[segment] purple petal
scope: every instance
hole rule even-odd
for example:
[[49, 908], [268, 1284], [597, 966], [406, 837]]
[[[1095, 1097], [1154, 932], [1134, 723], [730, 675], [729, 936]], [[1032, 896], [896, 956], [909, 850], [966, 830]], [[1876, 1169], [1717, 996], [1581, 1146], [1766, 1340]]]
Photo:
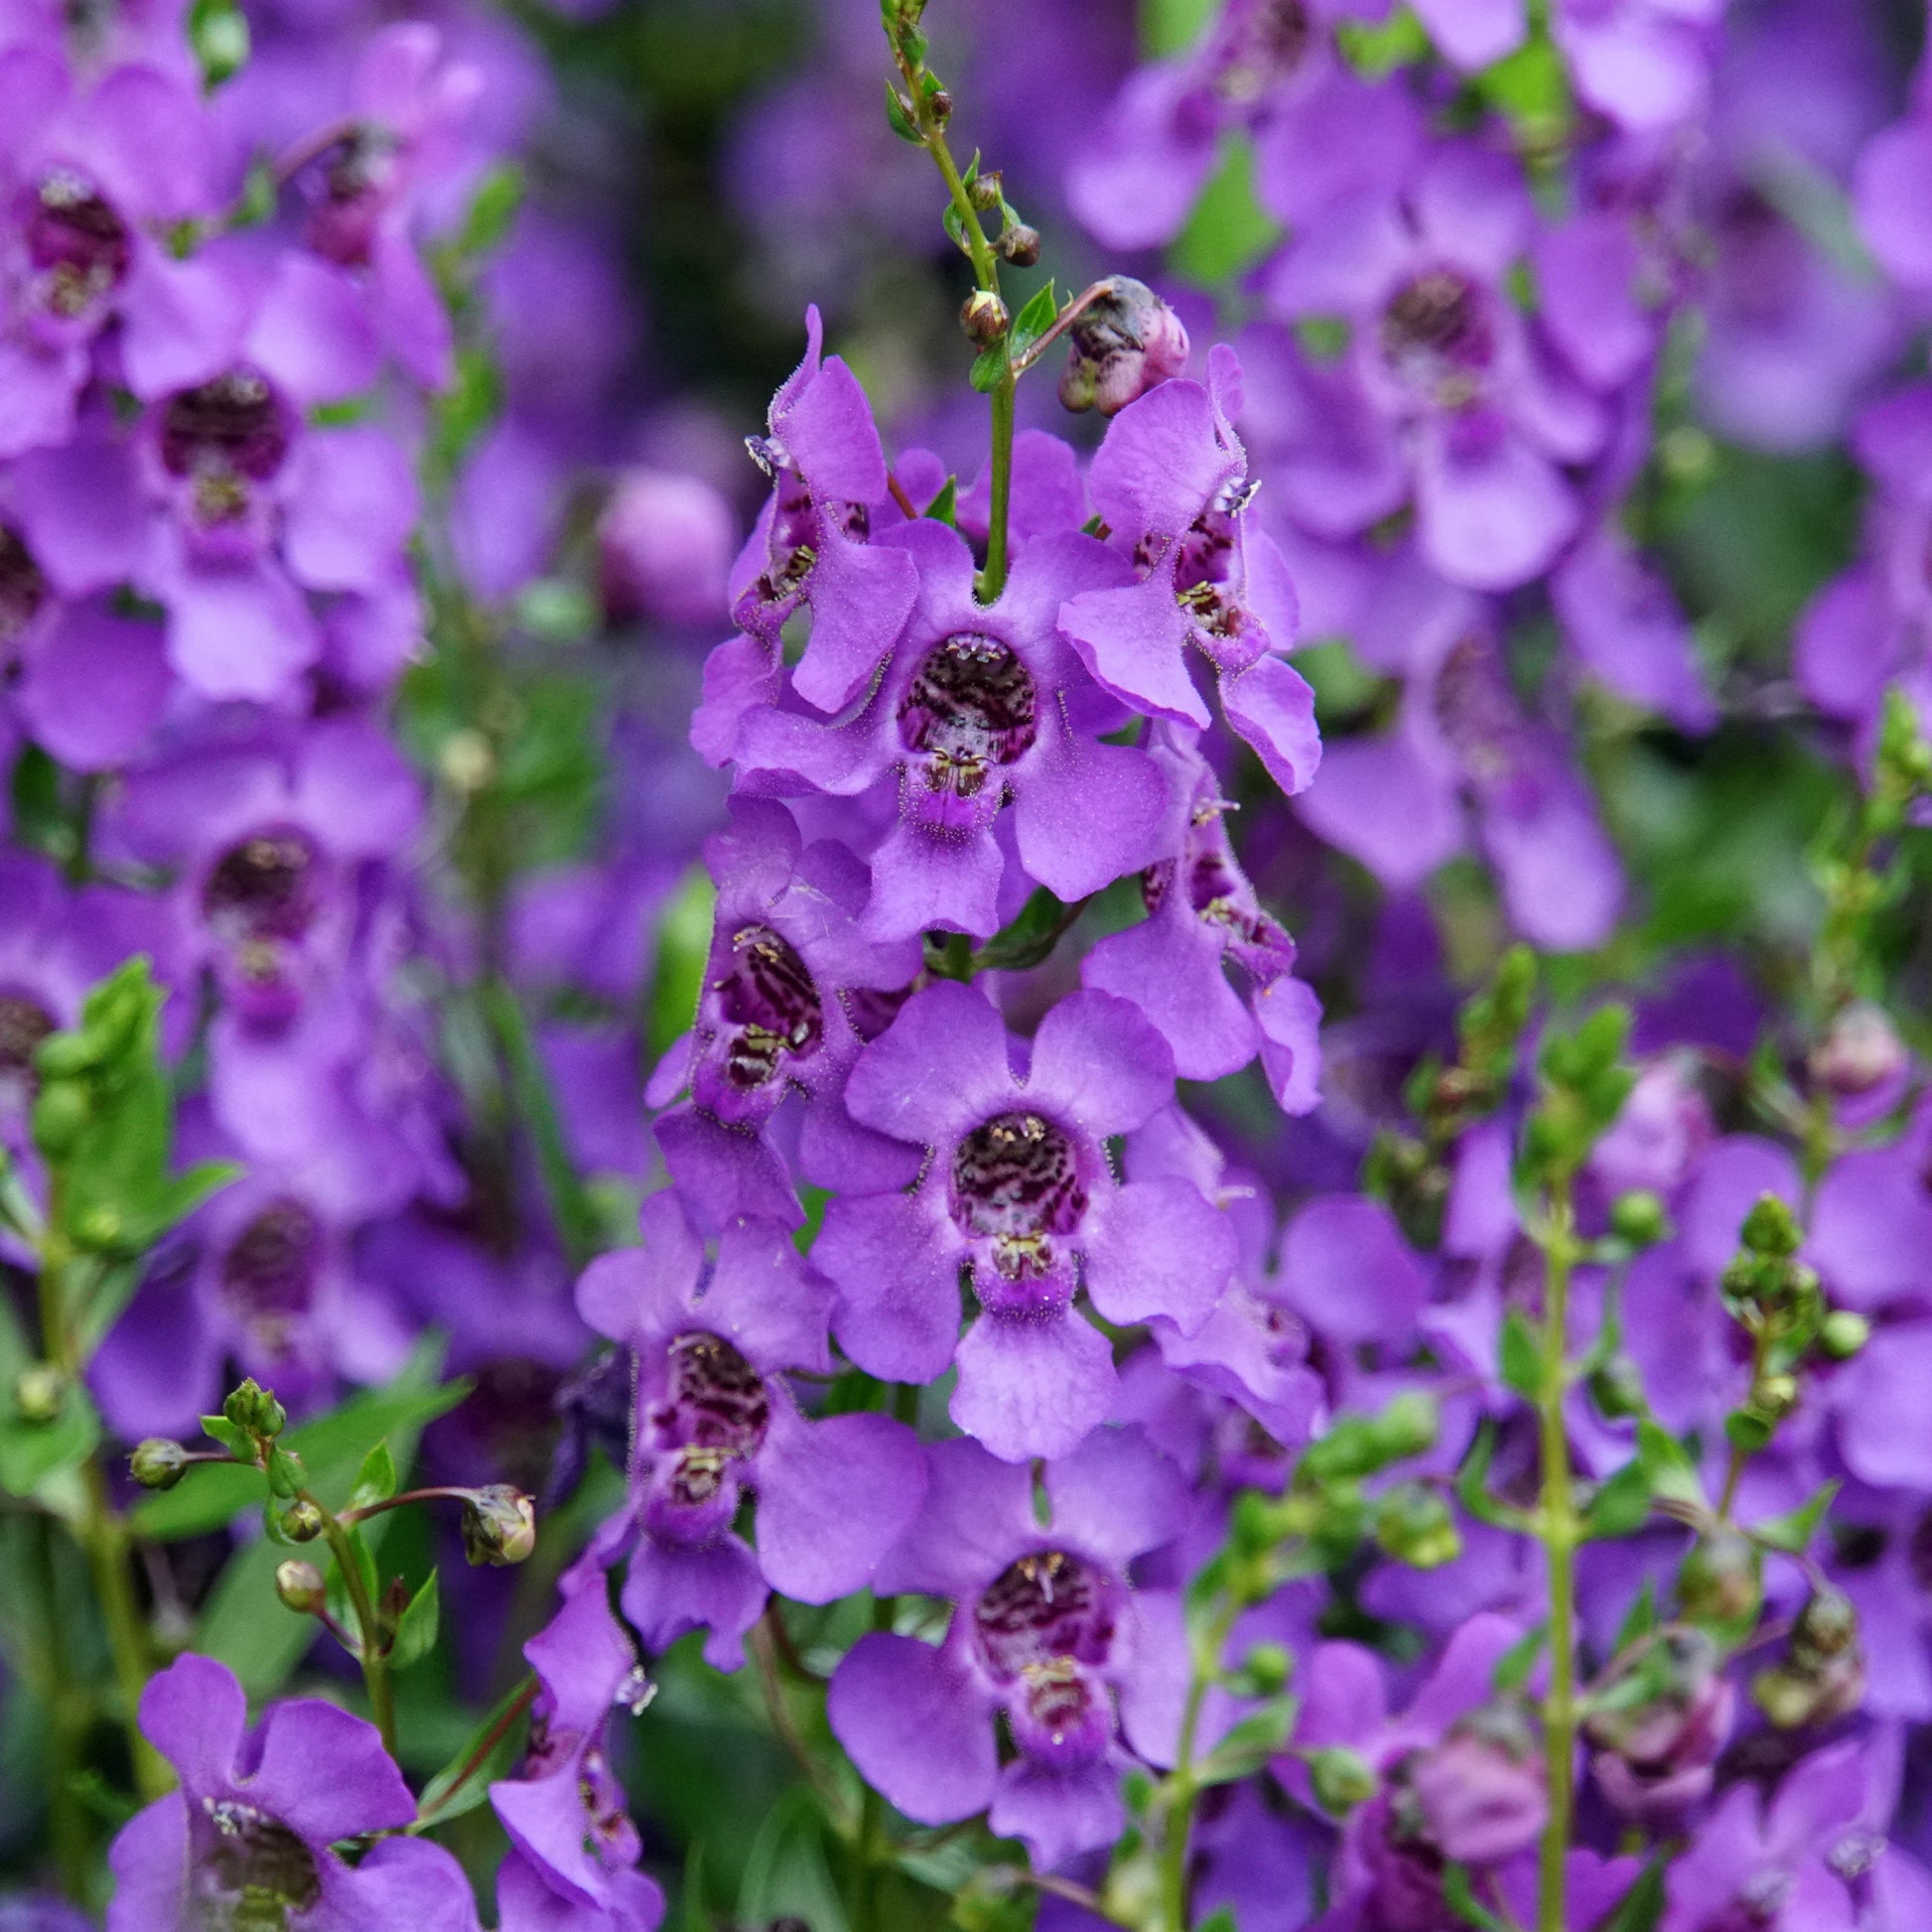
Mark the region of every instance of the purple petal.
[[1252, 747], [1284, 794], [1293, 796], [1311, 785], [1321, 759], [1321, 743], [1315, 718], [1312, 688], [1284, 659], [1269, 653], [1238, 674], [1223, 677], [1220, 688], [1223, 708], [1232, 729]]
[[1468, 72], [1491, 65], [1520, 46], [1528, 29], [1523, 0], [1414, 0], [1416, 12], [1438, 48], [1451, 64]]
[[1120, 1766], [1110, 1759], [1063, 1768], [1040, 1765], [1023, 1755], [1002, 1768], [989, 1815], [988, 1825], [996, 1837], [1018, 1837], [1028, 1845], [1035, 1867], [1049, 1870], [1081, 1853], [1110, 1844], [1121, 1832], [1125, 1815], [1119, 1792]]
[[[311, 1698], [271, 1705], [262, 1721], [258, 1735], [258, 1762], [245, 1787], [277, 1818], [312, 1844], [326, 1845], [367, 1831], [398, 1829], [415, 1819], [415, 1801], [374, 1726], [336, 1706]], [[327, 1766], [327, 1777], [318, 1778], [318, 1768]]]
[[1577, 527], [1579, 508], [1575, 494], [1556, 469], [1492, 416], [1453, 429], [1432, 424], [1417, 448], [1416, 491], [1422, 549], [1429, 562], [1452, 583], [1479, 590], [1504, 591], [1525, 583], [1548, 568]]
[[1285, 1299], [1320, 1332], [1347, 1344], [1379, 1340], [1397, 1344], [1410, 1336], [1429, 1292], [1428, 1278], [1385, 1205], [1365, 1197], [1330, 1195], [1313, 1199], [1293, 1215], [1283, 1234], [1279, 1287]]
[[1253, 1002], [1255, 1016], [1260, 1025], [1262, 1065], [1278, 1104], [1290, 1116], [1308, 1115], [1319, 1105], [1321, 1005], [1313, 990], [1302, 981], [1286, 975], [1255, 991]]
[[139, 749], [162, 716], [172, 682], [160, 626], [116, 617], [99, 602], [66, 606], [36, 635], [24, 661], [14, 700], [37, 741], [62, 762], [76, 769], [98, 771], [122, 763]]
[[1840, 1445], [1846, 1463], [1859, 1478], [1877, 1487], [1922, 1490], [1932, 1486], [1932, 1403], [1925, 1398], [1932, 1376], [1932, 1321], [1919, 1320], [1876, 1330], [1862, 1354], [1838, 1372], [1838, 1387], [1834, 1390]]
[[1178, 1179], [1148, 1179], [1129, 1182], [1109, 1198], [1097, 1198], [1089, 1210], [1084, 1278], [1095, 1309], [1112, 1323], [1134, 1323], [1165, 1314], [1185, 1334], [1193, 1334], [1210, 1315], [1237, 1263], [1238, 1246], [1232, 1221], [1204, 1199], [1191, 1182]]
[[886, 1031], [864, 1050], [847, 1085], [846, 1102], [855, 1119], [897, 1139], [931, 1146], [950, 1138], [973, 1120], [1011, 1103], [1016, 1089], [1009, 1066], [1006, 1024], [983, 992], [952, 980], [933, 985], [910, 999]]
[[1034, 1514], [1032, 1474], [1025, 1466], [1000, 1460], [971, 1439], [952, 1438], [924, 1447], [928, 1478], [921, 1509], [913, 1524], [879, 1566], [874, 1587], [883, 1593], [912, 1591], [962, 1600], [979, 1592], [1039, 1535]]
[[759, 1458], [758, 1556], [767, 1583], [782, 1593], [801, 1602], [826, 1603], [868, 1587], [880, 1559], [909, 1526], [923, 1497], [926, 1474], [917, 1440], [907, 1428], [883, 1415], [855, 1413], [810, 1423], [773, 1418], [772, 1437]]
[[942, 1373], [952, 1357], [960, 1313], [959, 1274], [964, 1244], [936, 1241], [932, 1210], [917, 1196], [833, 1196], [812, 1256], [841, 1294], [833, 1324], [841, 1345], [857, 1364], [886, 1379], [922, 1383]]
[[1141, 870], [1155, 859], [1167, 808], [1166, 786], [1160, 767], [1138, 748], [1099, 744], [1075, 737], [1063, 741], [1057, 752], [1032, 767], [1015, 803], [1015, 828], [1020, 857], [1029, 875], [1067, 902], [1084, 897], [1124, 876]]
[[315, 256], [291, 250], [282, 255], [260, 300], [245, 343], [247, 357], [301, 405], [345, 399], [372, 383], [380, 367], [380, 350], [365, 314], [358, 289], [345, 273]]
[[174, 1765], [186, 1788], [197, 1795], [220, 1791], [232, 1779], [246, 1729], [246, 1697], [229, 1669], [209, 1658], [188, 1652], [151, 1680], [141, 1696], [140, 1726], [151, 1743]]
[[1926, 184], [1932, 177], [1932, 122], [1914, 118], [1885, 131], [1872, 140], [1860, 158], [1854, 182], [1854, 201], [1860, 233], [1890, 277], [1915, 289], [1932, 289], [1932, 207], [1928, 207]]
[[185, 1797], [177, 1790], [141, 1811], [116, 1835], [106, 1860], [114, 1880], [114, 1892], [106, 1911], [106, 1932], [197, 1932], [203, 1916], [187, 1897], [188, 1824]]
[[1029, 1094], [1064, 1104], [1073, 1122], [1099, 1138], [1138, 1129], [1173, 1099], [1173, 1059], [1165, 1040], [1137, 1008], [1109, 993], [1087, 990], [1068, 995], [1048, 1012], [1035, 1033], [1028, 1081]]
[[321, 636], [305, 605], [281, 571], [265, 563], [251, 566], [187, 570], [170, 598], [169, 652], [182, 677], [208, 698], [272, 702], [286, 695], [297, 676], [317, 659]]
[[1003, 1460], [1015, 1461], [1065, 1454], [1110, 1414], [1119, 1386], [1108, 1342], [1083, 1318], [1070, 1309], [1057, 1317], [1038, 1320], [981, 1315], [957, 1345], [958, 1382], [948, 1409], [953, 1421]]
[[1044, 1475], [1054, 1535], [1123, 1574], [1132, 1559], [1165, 1545], [1180, 1533], [1187, 1519], [1187, 1489], [1178, 1469], [1137, 1430], [1099, 1429], [1069, 1454], [1051, 1464]]
[[688, 1630], [708, 1628], [703, 1654], [712, 1668], [729, 1672], [743, 1667], [743, 1639], [761, 1613], [768, 1592], [752, 1550], [736, 1536], [729, 1536], [700, 1549], [674, 1549], [646, 1537], [632, 1550], [621, 1598], [623, 1611], [647, 1652], [658, 1656]]
[[1174, 1056], [1177, 1075], [1188, 1080], [1215, 1079], [1238, 1070], [1254, 1057], [1258, 1041], [1256, 1023], [1225, 977], [1223, 942], [1190, 912], [1181, 917], [1155, 917], [1101, 940], [1082, 962], [1082, 984], [1132, 1001], [1162, 1033]]
[[299, 442], [290, 466], [290, 495], [284, 513], [284, 550], [292, 573], [310, 589], [372, 592], [385, 584], [418, 514], [415, 485], [402, 452], [388, 436], [373, 427], [354, 426], [310, 434]]
[[[1172, 570], [1158, 567], [1142, 584], [1129, 588], [1084, 592], [1068, 601], [1059, 612], [1059, 625], [1092, 675], [1111, 692], [1160, 716], [1205, 728], [1210, 715], [1191, 681], [1185, 656], [1190, 624], [1174, 597]], [[1152, 400], [1167, 392], [1162, 388], [1144, 400]]]
[[949, 1824], [984, 1810], [993, 1798], [997, 1768], [991, 1714], [973, 1682], [946, 1652], [905, 1636], [879, 1633], [863, 1636], [839, 1665], [827, 1694], [827, 1717], [833, 1730], [864, 1778], [911, 1820], [926, 1825]]

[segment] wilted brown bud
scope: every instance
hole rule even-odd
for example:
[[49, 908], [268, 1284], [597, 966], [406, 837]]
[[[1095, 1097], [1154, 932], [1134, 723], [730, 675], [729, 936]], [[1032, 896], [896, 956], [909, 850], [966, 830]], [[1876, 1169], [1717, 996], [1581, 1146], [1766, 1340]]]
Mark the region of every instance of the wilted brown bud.
[[960, 313], [961, 326], [970, 341], [982, 348], [988, 346], [1006, 335], [1010, 326], [1010, 316], [1004, 301], [996, 294], [987, 290], [976, 290], [963, 304]]
[[1041, 241], [1037, 230], [1025, 223], [1012, 223], [1004, 228], [996, 243], [999, 252], [1006, 261], [1018, 267], [1031, 267], [1037, 263], [1041, 250]]

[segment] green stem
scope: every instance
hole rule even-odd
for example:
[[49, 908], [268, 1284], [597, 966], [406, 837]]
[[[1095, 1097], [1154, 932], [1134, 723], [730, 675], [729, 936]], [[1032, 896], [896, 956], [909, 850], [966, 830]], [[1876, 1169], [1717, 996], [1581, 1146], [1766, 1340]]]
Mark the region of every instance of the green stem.
[[[945, 183], [979, 290], [996, 296], [1000, 293], [999, 262], [943, 131], [943, 123], [934, 116], [922, 83], [923, 62], [912, 57], [904, 41], [889, 29], [895, 59], [903, 82], [912, 122]], [[985, 564], [980, 576], [977, 596], [982, 604], [996, 603], [1008, 580], [1009, 532], [1017, 373], [1009, 360], [991, 393], [992, 431], [989, 523]]]
[[1567, 1350], [1570, 1285], [1577, 1252], [1570, 1178], [1566, 1175], [1553, 1184], [1550, 1228], [1546, 1248], [1547, 1271], [1538, 1407], [1541, 1470], [1540, 1535], [1546, 1550], [1548, 1575], [1550, 1678], [1543, 1711], [1550, 1813], [1540, 1847], [1537, 1932], [1567, 1932], [1566, 1866], [1574, 1823], [1577, 1734], [1575, 1557], [1581, 1529], [1572, 1484], [1570, 1450], [1563, 1409], [1569, 1378]]
[[[174, 1785], [173, 1771], [140, 1731], [139, 1705], [153, 1667], [147, 1627], [135, 1593], [125, 1524], [113, 1507], [101, 1467], [91, 1454], [81, 1466], [82, 1512], [74, 1532], [88, 1559], [119, 1693], [120, 1715], [138, 1792], [148, 1802], [167, 1793]], [[71, 1386], [79, 1385], [83, 1369], [67, 1311], [67, 1274], [71, 1258], [65, 1232], [59, 1175], [52, 1183], [47, 1228], [40, 1255], [39, 1300], [46, 1357]]]
[[1160, 1924], [1164, 1932], [1187, 1932], [1189, 1907], [1189, 1856], [1192, 1820], [1199, 1789], [1194, 1779], [1194, 1754], [1200, 1717], [1238, 1609], [1231, 1597], [1218, 1609], [1208, 1630], [1194, 1643], [1189, 1686], [1178, 1734], [1174, 1765], [1166, 1782], [1166, 1819], [1160, 1870]]
[[325, 1534], [348, 1593], [357, 1623], [358, 1657], [374, 1723], [390, 1757], [397, 1755], [393, 1696], [384, 1637], [349, 1532], [314, 1495], [304, 1489], [300, 1495], [322, 1513]]

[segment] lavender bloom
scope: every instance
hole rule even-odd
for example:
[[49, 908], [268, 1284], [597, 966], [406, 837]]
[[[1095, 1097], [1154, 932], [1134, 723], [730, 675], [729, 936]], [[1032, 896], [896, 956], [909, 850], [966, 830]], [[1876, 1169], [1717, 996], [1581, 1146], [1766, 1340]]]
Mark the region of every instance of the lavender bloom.
[[[1296, 955], [1293, 939], [1265, 912], [1235, 856], [1223, 816], [1232, 808], [1220, 797], [1218, 781], [1185, 728], [1163, 726], [1156, 733], [1152, 754], [1168, 772], [1170, 827], [1163, 856], [1141, 875], [1147, 921], [1101, 940], [1082, 964], [1082, 984], [1132, 1000], [1155, 1023], [1173, 1051], [1177, 1075], [1189, 1079], [1215, 1079], [1238, 1070], [1260, 1053], [1278, 1102], [1291, 1114], [1309, 1113], [1318, 1102], [1320, 1005], [1311, 989], [1291, 977]], [[1226, 964], [1241, 966], [1252, 988], [1245, 1006], [1227, 982]]]
[[[763, 1608], [767, 1586], [800, 1601], [828, 1602], [866, 1587], [877, 1563], [916, 1512], [924, 1484], [915, 1440], [901, 1424], [873, 1413], [809, 1420], [800, 1413], [783, 1378], [787, 1369], [827, 1371], [830, 1294], [800, 1261], [786, 1233], [770, 1225], [738, 1221], [724, 1231], [712, 1261], [674, 1193], [654, 1195], [642, 1212], [644, 1248], [620, 1250], [593, 1263], [579, 1282], [579, 1308], [593, 1327], [631, 1348], [638, 1362], [629, 1512], [617, 1531], [636, 1534], [622, 1595], [623, 1611], [654, 1653], [694, 1627], [709, 1629], [706, 1655], [719, 1669], [739, 1666], [744, 1635]], [[732, 1532], [746, 1491], [758, 1496], [757, 1552]]]
[[[857, 1364], [887, 1379], [928, 1382], [956, 1360], [960, 1375], [950, 1408], [955, 1422], [1006, 1460], [1067, 1452], [1108, 1413], [1118, 1383], [1106, 1339], [1072, 1310], [1082, 1288], [1098, 1313], [1116, 1323], [1166, 1316], [1190, 1335], [1207, 1320], [1236, 1261], [1233, 1229], [1190, 1181], [1171, 1177], [1116, 1181], [1103, 1150], [1107, 1137], [1139, 1128], [1172, 1099], [1173, 1059], [1164, 1039], [1131, 1005], [1101, 992], [1074, 993], [1043, 1019], [1021, 1076], [1002, 1018], [978, 991], [947, 981], [916, 995], [861, 1058], [847, 1087], [847, 1105], [860, 1123], [927, 1149], [925, 1168], [911, 1190], [840, 1193], [831, 1200], [814, 1256], [841, 1294], [835, 1326], [842, 1345]], [[962, 1269], [981, 1310], [963, 1337], [957, 1333]]]
[[425, 195], [462, 160], [458, 137], [485, 82], [476, 64], [446, 58], [442, 34], [424, 22], [408, 21], [379, 28], [361, 49], [349, 84], [349, 114], [317, 156], [301, 182], [311, 201], [305, 236], [313, 251], [359, 277], [370, 319], [386, 351], [417, 381], [430, 388], [446, 387], [454, 373], [449, 310], [423, 263], [414, 238]]
[[608, 1726], [615, 1708], [641, 1711], [653, 1688], [639, 1666], [630, 1640], [610, 1609], [604, 1573], [581, 1564], [563, 1580], [564, 1604], [546, 1628], [523, 1647], [539, 1683], [526, 1754], [517, 1778], [491, 1785], [490, 1802], [515, 1848], [498, 1880], [503, 1932], [653, 1932], [663, 1916], [663, 1894], [654, 1881], [635, 1870], [641, 1847], [608, 1757]]
[[1689, 120], [1705, 106], [1726, 0], [1560, 0], [1552, 10], [1551, 31], [1581, 97], [1625, 129], [1644, 133]]
[[173, 261], [150, 228], [212, 211], [211, 137], [204, 110], [191, 89], [143, 66], [118, 67], [82, 86], [49, 49], [17, 45], [0, 54], [0, 90], [12, 105], [0, 141], [0, 189], [8, 204], [0, 227], [0, 458], [64, 442], [72, 432], [76, 399], [91, 374], [93, 341], [112, 320], [122, 324], [122, 359], [136, 385], [150, 364], [166, 358], [182, 326], [184, 301], [201, 287], [196, 269]]
[[116, 1838], [108, 1861], [118, 1888], [107, 1912], [108, 1932], [201, 1932], [208, 1923], [274, 1918], [294, 1932], [346, 1932], [350, 1928], [410, 1923], [432, 1932], [478, 1932], [476, 1909], [464, 1870], [447, 1851], [420, 1838], [383, 1837], [352, 1867], [334, 1853], [333, 1845], [364, 1834], [397, 1832], [415, 1819], [415, 1802], [371, 1725], [327, 1703], [301, 1699], [273, 1706], [250, 1732], [242, 1689], [224, 1665], [190, 1653], [152, 1680], [140, 1702], [143, 1731], [176, 1769], [182, 1788], [143, 1810]]
[[599, 524], [600, 575], [606, 611], [619, 620], [640, 617], [673, 625], [713, 624], [724, 617], [729, 602], [727, 586], [738, 541], [738, 521], [725, 497], [699, 478], [640, 468], [622, 474]]
[[[1171, 1761], [1184, 1664], [1164, 1645], [1128, 1582], [1133, 1559], [1169, 1541], [1182, 1525], [1184, 1492], [1176, 1471], [1137, 1434], [1107, 1432], [1044, 1470], [1047, 1520], [1036, 1518], [1030, 1472], [959, 1440], [926, 1450], [932, 1480], [918, 1521], [879, 1570], [878, 1587], [943, 1596], [957, 1606], [940, 1646], [889, 1632], [864, 1636], [840, 1664], [827, 1699], [831, 1726], [868, 1781], [918, 1823], [945, 1824], [987, 1809], [994, 1834], [1022, 1837], [1041, 1869], [1116, 1838], [1124, 1821], [1117, 1780], [1131, 1760], [1120, 1739], [1156, 1765]], [[1003, 1715], [1017, 1754], [1002, 1766], [996, 1749], [995, 1719]]]
[[1123, 700], [1176, 722], [1205, 727], [1210, 719], [1187, 671], [1185, 646], [1195, 644], [1215, 667], [1227, 722], [1255, 751], [1285, 793], [1300, 792], [1311, 779], [1320, 755], [1311, 690], [1283, 660], [1298, 623], [1295, 592], [1279, 549], [1244, 513], [1255, 488], [1232, 419], [1239, 409], [1239, 368], [1231, 350], [1218, 344], [1209, 354], [1210, 386], [1175, 379], [1146, 394], [1116, 417], [1093, 463], [1089, 486], [1118, 546], [1131, 553], [1141, 581], [1129, 587], [1078, 590], [1060, 613], [1060, 624], [1095, 677]]
[[[1285, 321], [1326, 317], [1347, 323], [1348, 342], [1340, 360], [1306, 377], [1324, 403], [1285, 455], [1282, 480], [1294, 512], [1328, 535], [1353, 534], [1414, 500], [1421, 552], [1433, 569], [1454, 583], [1481, 590], [1511, 589], [1548, 569], [1577, 531], [1581, 506], [1564, 468], [1587, 462], [1601, 450], [1610, 424], [1601, 404], [1509, 294], [1509, 277], [1535, 236], [1530, 205], [1517, 171], [1472, 145], [1439, 145], [1377, 206], [1346, 203], [1298, 238], [1268, 270], [1271, 307]], [[1342, 493], [1323, 505], [1324, 487], [1338, 476]]]
[[414, 483], [400, 448], [371, 424], [313, 427], [306, 412], [365, 388], [378, 373], [379, 353], [353, 285], [342, 270], [293, 251], [264, 266], [234, 241], [207, 249], [194, 265], [208, 280], [197, 314], [203, 331], [193, 349], [134, 379], [151, 404], [130, 440], [99, 424], [72, 445], [24, 460], [15, 514], [47, 578], [70, 595], [132, 583], [167, 606], [169, 655], [180, 674], [207, 697], [284, 701], [323, 653], [324, 633], [303, 593], [341, 596], [359, 616], [358, 649], [349, 651], [352, 668], [392, 674], [413, 641], [414, 597], [404, 573], [404, 546], [417, 512]]
[[1834, 1842], [1861, 1814], [1864, 1781], [1858, 1744], [1846, 1743], [1812, 1754], [1785, 1776], [1768, 1802], [1748, 1784], [1732, 1786], [1666, 1877], [1667, 1904], [1659, 1932], [1729, 1932], [1739, 1924], [1760, 1926], [1769, 1932], [1846, 1932], [1856, 1923], [1845, 1884], [1826, 1861]]
[[821, 358], [822, 327], [816, 307], [808, 310], [806, 357], [772, 398], [767, 437], [754, 441], [753, 453], [773, 478], [774, 491], [731, 574], [735, 621], [773, 653], [779, 628], [801, 602], [812, 607], [812, 635], [792, 676], [800, 696], [823, 711], [836, 711], [854, 696], [885, 655], [914, 602], [916, 580], [910, 558], [867, 545], [872, 513], [888, 496], [888, 477], [882, 448], [864, 392], [841, 357]]
[[1000, 600], [984, 607], [975, 601], [972, 555], [955, 531], [923, 518], [886, 535], [870, 553], [902, 555], [917, 565], [918, 597], [881, 681], [855, 718], [824, 726], [793, 712], [764, 707], [747, 717], [739, 744], [740, 771], [759, 784], [804, 784], [846, 798], [896, 785], [897, 820], [871, 856], [872, 888], [861, 928], [877, 940], [900, 940], [935, 926], [986, 937], [998, 928], [1006, 861], [995, 823], [1011, 799], [1014, 849], [1027, 876], [1072, 901], [1153, 860], [1167, 798], [1161, 771], [1143, 751], [1097, 742], [1130, 715], [1091, 683], [1056, 628], [1056, 612], [1126, 578], [1125, 566], [1102, 545], [1075, 532], [1037, 536], [1020, 552]]

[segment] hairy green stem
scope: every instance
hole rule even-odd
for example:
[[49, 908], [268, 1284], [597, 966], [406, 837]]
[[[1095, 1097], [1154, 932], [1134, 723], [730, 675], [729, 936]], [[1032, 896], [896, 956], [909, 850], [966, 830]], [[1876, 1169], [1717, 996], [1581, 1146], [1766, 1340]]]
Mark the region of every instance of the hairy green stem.
[[1552, 1185], [1551, 1225], [1546, 1242], [1546, 1283], [1538, 1411], [1541, 1471], [1539, 1534], [1547, 1554], [1550, 1673], [1543, 1718], [1550, 1812], [1540, 1846], [1537, 1932], [1567, 1932], [1566, 1868], [1576, 1811], [1575, 1766], [1579, 1721], [1576, 1670], [1576, 1551], [1582, 1534], [1572, 1483], [1570, 1449], [1563, 1408], [1569, 1381], [1568, 1324], [1570, 1290], [1577, 1251], [1571, 1183], [1567, 1174]]

